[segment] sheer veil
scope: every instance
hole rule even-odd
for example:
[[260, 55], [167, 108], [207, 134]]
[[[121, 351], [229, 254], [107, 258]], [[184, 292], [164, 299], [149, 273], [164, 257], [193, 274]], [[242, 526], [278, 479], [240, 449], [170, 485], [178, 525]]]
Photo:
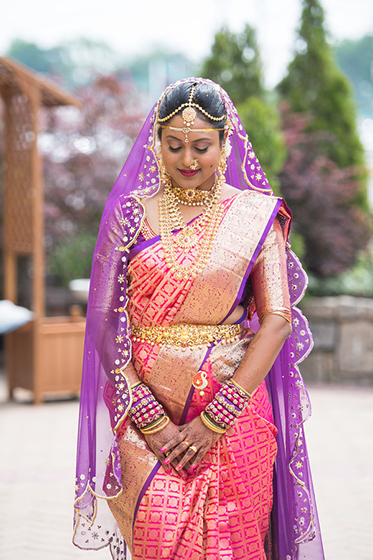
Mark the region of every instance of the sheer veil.
[[[125, 366], [131, 359], [130, 325], [127, 313], [126, 272], [129, 250], [141, 229], [144, 217], [144, 209], [140, 198], [152, 196], [159, 187], [159, 167], [157, 121], [159, 107], [165, 93], [176, 84], [168, 87], [150, 112], [108, 198], [103, 214], [93, 259], [86, 329], [79, 422], [73, 543], [84, 549], [97, 549], [109, 546], [112, 556], [116, 560], [125, 558], [126, 546], [106, 502], [121, 492], [121, 470], [116, 430], [126, 416], [131, 403], [131, 395], [125, 372]], [[311, 413], [310, 402], [298, 366], [312, 349], [312, 340], [307, 321], [296, 306], [303, 296], [307, 285], [307, 278], [297, 258], [287, 246], [289, 284], [292, 306], [293, 330], [267, 378], [278, 434], [278, 454], [275, 467], [274, 523], [279, 558], [286, 560], [305, 558], [316, 560], [324, 558], [303, 427], [303, 423]], [[223, 101], [232, 127], [230, 132], [226, 176], [227, 183], [241, 190], [247, 189], [261, 193], [265, 196], [274, 196], [234, 106], [226, 92], [213, 82], [199, 78], [190, 78], [182, 82], [207, 83], [216, 88]]]

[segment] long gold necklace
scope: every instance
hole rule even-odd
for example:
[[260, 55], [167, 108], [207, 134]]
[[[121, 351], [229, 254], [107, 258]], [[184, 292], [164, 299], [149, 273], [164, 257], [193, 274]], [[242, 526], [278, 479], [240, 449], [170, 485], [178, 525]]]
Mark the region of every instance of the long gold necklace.
[[[170, 180], [166, 182], [163, 196], [158, 200], [160, 233], [167, 266], [175, 275], [176, 279], [183, 279], [194, 278], [204, 269], [212, 251], [213, 244], [222, 216], [223, 210], [220, 204], [221, 192], [225, 179], [222, 173], [215, 184], [206, 203], [206, 207], [200, 216], [189, 227], [184, 221], [178, 206], [178, 194], [175, 193]], [[176, 253], [176, 247], [187, 249], [195, 248], [198, 252], [193, 264], [187, 268], [178, 264]], [[206, 226], [200, 242], [196, 230], [200, 226]], [[175, 235], [172, 233], [176, 229], [182, 230]]]

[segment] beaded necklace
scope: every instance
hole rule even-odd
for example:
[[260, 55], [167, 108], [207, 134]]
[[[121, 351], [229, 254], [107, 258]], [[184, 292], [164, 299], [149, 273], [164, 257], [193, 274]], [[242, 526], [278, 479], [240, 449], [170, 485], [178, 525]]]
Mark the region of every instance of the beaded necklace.
[[[164, 195], [158, 200], [160, 233], [167, 266], [175, 275], [175, 279], [184, 279], [195, 278], [204, 268], [210, 256], [224, 208], [220, 205], [221, 191], [226, 177], [221, 173], [211, 191], [206, 191], [209, 195], [205, 202], [206, 208], [198, 218], [189, 226], [183, 221], [177, 202], [185, 203], [180, 200], [179, 193], [175, 193], [170, 180], [165, 183]], [[197, 255], [192, 265], [186, 268], [178, 264], [175, 252], [176, 246], [185, 249], [197, 248]], [[196, 231], [197, 226], [206, 226], [200, 241]], [[176, 229], [182, 230], [175, 235], [172, 231]]]

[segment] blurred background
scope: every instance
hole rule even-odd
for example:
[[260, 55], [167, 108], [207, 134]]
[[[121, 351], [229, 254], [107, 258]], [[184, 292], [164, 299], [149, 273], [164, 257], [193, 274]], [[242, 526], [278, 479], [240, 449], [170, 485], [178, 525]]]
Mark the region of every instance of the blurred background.
[[[238, 108], [254, 147], [275, 191], [285, 197], [294, 214], [292, 243], [310, 273], [310, 295], [346, 294], [373, 297], [373, 269], [370, 239], [370, 212], [373, 202], [372, 168], [373, 164], [373, 4], [368, 0], [323, 0], [319, 2], [260, 0], [211, 0], [170, 7], [168, 1], [129, 3], [107, 2], [104, 9], [98, 1], [76, 3], [69, 0], [59, 7], [37, 0], [31, 5], [23, 1], [8, 5], [0, 21], [0, 52], [51, 79], [80, 100], [82, 106], [41, 111], [38, 146], [43, 159], [45, 209], [45, 241], [48, 287], [66, 287], [73, 278], [89, 277], [91, 255], [103, 204], [147, 113], [166, 85], [186, 76], [201, 75], [217, 81], [226, 88]], [[53, 306], [64, 299], [62, 293], [54, 291], [55, 298], [48, 297], [48, 313], [53, 313]], [[0, 159], [4, 149], [1, 133]], [[26, 276], [32, 273], [24, 262]]]
[[[56, 5], [44, 0], [20, 1], [3, 5], [0, 23], [0, 73], [0, 300], [10, 299], [19, 306], [34, 312], [34, 324], [43, 319], [39, 330], [46, 336], [67, 334], [66, 317], [73, 326], [75, 380], [42, 385], [29, 338], [35, 335], [34, 325], [0, 338], [0, 415], [0, 442], [9, 444], [2, 468], [7, 473], [25, 422], [35, 422], [36, 431], [47, 418], [59, 418], [69, 431], [60, 433], [64, 453], [56, 446], [61, 472], [59, 507], [68, 519], [69, 480], [74, 456], [77, 402], [65, 400], [78, 392], [81, 341], [84, 335], [85, 285], [70, 282], [79, 279], [89, 279], [91, 260], [103, 205], [151, 106], [169, 83], [193, 75], [214, 79], [226, 89], [235, 104], [260, 161], [275, 192], [285, 198], [293, 213], [291, 241], [309, 276], [309, 289], [302, 305], [310, 321], [316, 349], [301, 366], [315, 404], [315, 419], [310, 423], [311, 457], [314, 448], [315, 479], [321, 494], [321, 525], [326, 528], [327, 559], [371, 559], [367, 538], [373, 523], [373, 463], [371, 435], [373, 392], [373, 3], [369, 0], [207, 0], [171, 4], [168, 0], [131, 2], [67, 1]], [[42, 229], [37, 249], [19, 251], [13, 281], [5, 271], [6, 253], [6, 190], [17, 173], [9, 174], [9, 81], [21, 82], [19, 67], [38, 80], [38, 88], [47, 92], [36, 111], [37, 123], [19, 125], [13, 152], [34, 150], [41, 162], [39, 186], [43, 193], [40, 203]], [[42, 530], [35, 545], [13, 544], [12, 516], [7, 516], [7, 544], [0, 558], [60, 558], [81, 557], [60, 534], [58, 553], [51, 542], [44, 549]], [[16, 490], [0, 487], [0, 494], [14, 514], [18, 511]], [[53, 447], [56, 425], [46, 423], [44, 436]], [[35, 187], [28, 184], [23, 173], [24, 196], [32, 198]], [[34, 486], [29, 500], [32, 509], [41, 488]], [[43, 269], [36, 267], [34, 250], [42, 255]], [[337, 508], [334, 497], [345, 492], [351, 489]], [[27, 403], [46, 401], [43, 412]], [[35, 444], [40, 457], [44, 449], [42, 441]], [[346, 438], [351, 440], [351, 453], [346, 452]], [[7, 401], [9, 388], [16, 403]], [[25, 473], [18, 469], [19, 482]], [[40, 282], [36, 295], [33, 284]], [[347, 421], [345, 409], [351, 407]]]

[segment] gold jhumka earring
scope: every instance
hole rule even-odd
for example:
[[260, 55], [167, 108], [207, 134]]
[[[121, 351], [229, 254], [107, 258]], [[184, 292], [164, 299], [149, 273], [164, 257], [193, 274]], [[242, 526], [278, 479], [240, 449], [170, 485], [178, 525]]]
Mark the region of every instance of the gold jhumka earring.
[[217, 170], [218, 180], [221, 178], [224, 184], [225, 180], [225, 174], [227, 167], [227, 163], [226, 148], [224, 144], [221, 152], [218, 166]]

